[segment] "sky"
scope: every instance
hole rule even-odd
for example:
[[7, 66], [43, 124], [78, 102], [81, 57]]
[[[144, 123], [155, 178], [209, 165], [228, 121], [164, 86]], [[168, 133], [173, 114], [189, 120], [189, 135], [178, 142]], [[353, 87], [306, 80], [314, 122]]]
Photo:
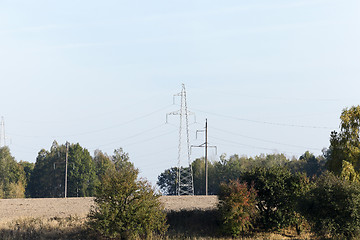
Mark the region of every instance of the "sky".
[[[166, 124], [166, 114], [180, 110], [180, 97], [172, 97], [181, 91], [184, 83], [186, 88], [188, 110], [196, 115], [189, 115], [189, 140], [191, 145], [201, 145], [205, 138], [200, 132], [196, 137], [196, 130], [203, 130], [208, 118], [208, 143], [218, 148], [209, 150], [210, 159], [216, 162], [221, 154], [255, 156], [261, 154], [283, 153], [290, 158], [301, 156], [306, 150], [320, 156], [323, 149], [328, 147], [331, 130], [339, 131], [340, 117], [342, 110], [360, 103], [360, 2], [356, 0], [314, 0], [200, 1], [194, 0], [154, 1], [98, 1], [0, 0], [0, 116], [4, 117], [6, 142], [16, 160], [35, 162], [40, 149], [49, 150], [54, 140], [61, 144], [78, 143], [92, 154], [97, 148], [110, 155], [121, 146], [140, 171], [140, 176], [155, 184], [158, 175], [165, 170], [178, 164], [180, 116], [169, 116]], [[191, 152], [191, 160], [204, 156], [204, 149], [194, 148]]]

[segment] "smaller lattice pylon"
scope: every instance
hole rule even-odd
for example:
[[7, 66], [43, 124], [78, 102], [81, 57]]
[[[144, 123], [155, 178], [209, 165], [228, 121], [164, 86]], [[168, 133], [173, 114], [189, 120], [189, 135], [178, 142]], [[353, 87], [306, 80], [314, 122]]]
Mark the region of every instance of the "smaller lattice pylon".
[[2, 115], [1, 119], [0, 134], [0, 147], [4, 147], [6, 146], [6, 142], [5, 127], [4, 117]]

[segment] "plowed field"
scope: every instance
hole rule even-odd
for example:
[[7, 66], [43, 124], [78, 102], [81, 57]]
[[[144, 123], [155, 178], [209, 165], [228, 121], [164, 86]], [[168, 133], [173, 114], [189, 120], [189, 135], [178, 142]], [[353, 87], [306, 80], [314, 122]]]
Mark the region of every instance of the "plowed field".
[[[42, 198], [38, 199], [0, 199], [0, 222], [7, 222], [15, 219], [27, 217], [41, 218], [64, 217], [72, 216], [85, 217], [93, 204], [93, 198]], [[216, 196], [162, 196], [160, 199], [164, 204], [166, 211], [186, 209], [188, 210], [193, 209], [210, 209], [215, 208], [218, 201]]]

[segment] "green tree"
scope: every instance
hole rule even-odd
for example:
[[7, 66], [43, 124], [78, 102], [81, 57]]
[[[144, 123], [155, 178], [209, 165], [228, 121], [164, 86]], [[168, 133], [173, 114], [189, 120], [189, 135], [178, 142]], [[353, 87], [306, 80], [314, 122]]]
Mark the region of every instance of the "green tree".
[[158, 176], [158, 179], [157, 184], [164, 195], [176, 195], [177, 191], [176, 187], [177, 185], [177, 175], [178, 169], [177, 167], [173, 167], [171, 168], [166, 170]]
[[[29, 192], [30, 196], [35, 198], [42, 197], [64, 197], [65, 173], [65, 165], [66, 145], [60, 145], [55, 141], [54, 141], [49, 152], [43, 149], [39, 152], [35, 164], [34, 169], [30, 177], [30, 181], [28, 185], [27, 192]], [[79, 144], [71, 144], [69, 148], [68, 161], [68, 196], [76, 197], [77, 196], [92, 196], [94, 193], [97, 180], [95, 169], [95, 165], [88, 151], [80, 146]]]
[[[56, 171], [55, 172], [56, 167], [55, 163], [49, 161], [49, 156], [48, 158], [49, 153], [43, 148], [38, 154], [33, 171], [30, 177], [30, 180], [27, 186], [26, 190], [32, 198], [47, 197], [55, 197], [57, 183], [56, 185], [57, 176], [55, 175]], [[53, 173], [53, 175], [50, 174]]]
[[320, 176], [326, 169], [325, 165], [326, 163], [326, 159], [322, 156], [314, 157], [316, 156], [308, 151], [306, 151], [298, 160], [294, 159], [288, 162], [285, 166], [293, 173], [301, 172], [306, 173], [307, 176], [311, 177]]
[[330, 146], [326, 155], [328, 160], [327, 165], [328, 169], [338, 175], [341, 173], [342, 167], [342, 161], [344, 160], [348, 162], [353, 165], [355, 170], [359, 172], [360, 166], [360, 141], [359, 137], [360, 125], [360, 106], [353, 106], [353, 107], [344, 109], [340, 117], [341, 122], [340, 127], [340, 133], [333, 131], [330, 136]]
[[93, 196], [95, 192], [95, 186], [98, 180], [96, 174], [95, 168], [95, 164], [88, 150], [83, 148], [78, 144], [71, 144], [69, 148], [68, 167], [68, 197], [78, 197]]
[[252, 224], [256, 216], [257, 212], [256, 204], [257, 204], [256, 198], [257, 194], [253, 186], [249, 187], [246, 183], [242, 183], [238, 180], [232, 180], [228, 183], [222, 183], [220, 187], [219, 200], [218, 208], [221, 215], [222, 228], [225, 234], [229, 234], [235, 237], [247, 231], [254, 226]]
[[100, 150], [96, 150], [94, 154], [94, 158], [96, 174], [98, 177], [100, 181], [106, 173], [110, 171], [115, 170], [115, 166], [113, 162], [111, 161], [109, 156], [101, 151]]
[[343, 161], [342, 164], [342, 170], [340, 174], [340, 176], [341, 178], [351, 182], [359, 182], [360, 178], [359, 179], [359, 175], [355, 170], [352, 164], [346, 161]]
[[24, 161], [20, 161], [19, 164], [23, 169], [25, 173], [25, 179], [27, 184], [30, 180], [30, 177], [32, 172], [34, 168], [34, 166], [35, 164], [30, 162]]
[[260, 216], [259, 219], [262, 226], [266, 229], [280, 229], [292, 225], [297, 225], [298, 215], [296, 209], [298, 198], [304, 194], [309, 188], [308, 180], [305, 175], [299, 174], [292, 174], [287, 168], [278, 166], [267, 168], [263, 167], [257, 168], [245, 173], [242, 177], [242, 180], [249, 183], [253, 183], [258, 195], [257, 199]]
[[166, 221], [166, 215], [158, 198], [151, 186], [145, 180], [137, 180], [138, 174], [138, 170], [134, 168], [132, 164], [126, 164], [127, 160], [123, 160], [121, 167], [114, 171], [107, 172], [103, 177], [102, 184], [98, 186], [95, 199], [95, 208], [91, 210], [89, 215], [91, 228], [98, 232], [102, 235], [106, 237], [123, 239], [150, 238], [155, 234], [162, 234], [167, 230]]
[[134, 166], [129, 160], [129, 154], [125, 152], [123, 152], [125, 151], [121, 148], [114, 150], [114, 154], [112, 155], [111, 160], [114, 164], [116, 169], [118, 170], [124, 168], [133, 168]]
[[196, 160], [192, 162], [193, 179], [194, 189], [194, 194], [197, 195], [205, 195], [205, 159], [203, 158], [199, 159], [196, 159]]
[[[36, 164], [25, 161], [20, 161], [19, 164], [23, 169], [25, 174], [25, 182], [24, 186], [26, 190], [28, 185], [29, 184], [31, 175], [33, 171], [34, 167], [34, 165]], [[28, 191], [25, 191], [25, 195], [26, 197], [30, 197], [30, 195]]]
[[317, 179], [316, 183], [301, 202], [301, 210], [304, 216], [312, 223], [313, 231], [323, 237], [329, 237], [332, 239], [359, 239], [360, 235], [360, 184], [357, 182], [351, 182], [343, 178], [336, 176], [329, 172], [325, 172], [322, 176]]
[[[277, 166], [285, 166], [289, 161], [285, 155], [283, 154], [267, 154], [265, 155], [263, 154], [260, 155], [255, 157], [254, 161], [254, 165], [250, 167], [252, 168], [255, 167], [265, 167], [269, 168]], [[246, 169], [249, 170], [251, 169]]]
[[30, 177], [30, 181], [28, 185], [27, 190], [32, 198], [57, 197], [64, 197], [65, 166], [65, 161], [66, 149], [65, 145], [60, 145], [55, 141], [54, 141], [49, 151], [42, 149], [38, 154], [35, 164], [34, 169]]
[[21, 165], [16, 162], [15, 158], [11, 155], [9, 147], [2, 147], [0, 150], [0, 198], [21, 198], [25, 196], [25, 174], [24, 170]]
[[[192, 162], [193, 177], [194, 189], [194, 194], [197, 195], [205, 195], [206, 191], [205, 190], [206, 185], [205, 184], [205, 158], [199, 158]], [[211, 195], [216, 194], [218, 189], [218, 185], [219, 183], [215, 180], [216, 176], [216, 172], [214, 168], [215, 168], [213, 162], [208, 160], [208, 194]]]
[[[208, 162], [208, 194], [218, 194], [221, 181], [222, 182], [226, 182], [240, 178], [243, 173], [252, 169], [259, 167], [263, 167], [284, 166], [289, 163], [289, 161], [284, 154], [268, 154], [266, 155], [262, 154], [253, 158], [244, 156], [240, 156], [236, 154], [232, 155], [228, 158], [224, 154], [220, 156], [220, 161]], [[192, 164], [193, 173], [194, 191], [196, 195], [205, 193], [205, 165], [204, 158], [200, 158], [195, 160]], [[176, 172], [177, 168], [171, 168], [173, 169], [168, 169], [159, 175], [157, 183], [164, 194], [176, 194], [176, 179], [177, 174]]]

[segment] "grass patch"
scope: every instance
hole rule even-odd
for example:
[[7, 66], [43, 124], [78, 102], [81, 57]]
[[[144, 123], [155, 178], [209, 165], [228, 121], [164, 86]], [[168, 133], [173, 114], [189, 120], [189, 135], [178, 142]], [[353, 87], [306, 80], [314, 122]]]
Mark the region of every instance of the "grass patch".
[[2, 240], [25, 239], [29, 240], [48, 239], [88, 239], [87, 236], [90, 236], [85, 223], [87, 219], [75, 217], [70, 216], [65, 218], [58, 218], [56, 217], [48, 219], [34, 218], [24, 218], [18, 219], [8, 223], [3, 224], [0, 228], [0, 235]]
[[[24, 218], [0, 225], [0, 235], [2, 240], [26, 239], [29, 240], [67, 239], [82, 240], [92, 239], [97, 240], [107, 239], [88, 229], [87, 218], [71, 217], [46, 219], [36, 218]], [[173, 211], [167, 212], [167, 222], [169, 225], [168, 233], [164, 236], [153, 237], [155, 240], [165, 239], [169, 240], [176, 239], [221, 240], [229, 240], [234, 238], [223, 236], [219, 229], [219, 214], [217, 210], [182, 210], [180, 211]], [[302, 235], [298, 236], [295, 229], [288, 228], [275, 233], [258, 231], [251, 232], [246, 235], [240, 236], [236, 239], [247, 240], [264, 240], [297, 239], [301, 240], [310, 239], [317, 239], [308, 232], [304, 232]]]

